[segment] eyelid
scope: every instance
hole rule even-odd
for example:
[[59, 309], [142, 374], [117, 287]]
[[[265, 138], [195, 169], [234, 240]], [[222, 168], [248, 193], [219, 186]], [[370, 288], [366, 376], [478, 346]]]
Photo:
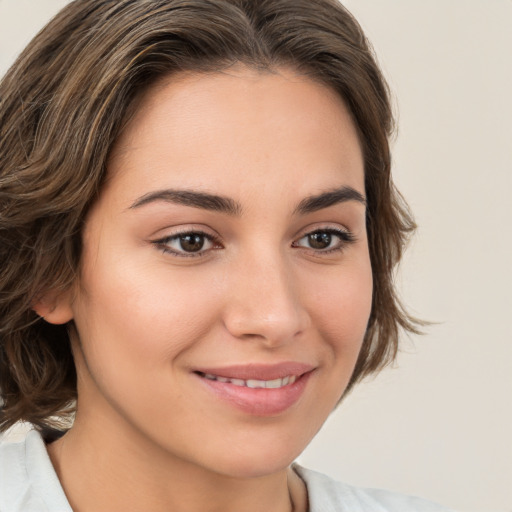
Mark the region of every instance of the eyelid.
[[[310, 228], [305, 231], [293, 242], [292, 246], [320, 255], [327, 255], [334, 252], [341, 252], [346, 249], [348, 245], [354, 244], [357, 240], [356, 236], [347, 228], [336, 226], [319, 226], [314, 228]], [[309, 248], [297, 245], [296, 244], [301, 240], [315, 233], [320, 233], [318, 232], [328, 233], [337, 236], [340, 240], [338, 244], [333, 248], [321, 249]]]
[[220, 246], [220, 238], [217, 236], [207, 232], [200, 228], [186, 227], [188, 228], [182, 228], [157, 239], [151, 241], [151, 243], [158, 247], [162, 252], [180, 258], [180, 257], [187, 258], [197, 258], [206, 256], [211, 251], [215, 249], [215, 247], [194, 252], [179, 251], [172, 249], [168, 245], [170, 241], [177, 240], [180, 236], [189, 235], [200, 235], [209, 241], [214, 245]]
[[311, 224], [300, 230], [299, 229], [297, 238], [300, 238], [312, 233], [320, 231], [329, 231], [336, 232], [353, 236], [352, 231], [347, 227], [338, 223], [321, 223], [317, 223]]
[[[206, 256], [214, 250], [221, 248], [221, 242], [219, 236], [208, 232], [201, 228], [190, 227], [180, 228], [173, 232], [154, 240], [150, 242], [158, 247], [162, 252], [180, 258], [198, 258]], [[292, 243], [292, 247], [310, 252], [321, 256], [336, 252], [341, 252], [346, 249], [348, 245], [352, 244], [358, 240], [353, 233], [348, 229], [344, 227], [328, 225], [321, 226], [310, 226], [302, 231], [302, 232]], [[210, 242], [214, 246], [206, 249], [201, 248], [198, 252], [191, 252], [181, 251], [170, 248], [169, 243], [185, 235], [200, 235]], [[315, 233], [328, 233], [337, 237], [339, 240], [335, 247], [323, 249], [310, 248], [298, 245], [299, 241]]]

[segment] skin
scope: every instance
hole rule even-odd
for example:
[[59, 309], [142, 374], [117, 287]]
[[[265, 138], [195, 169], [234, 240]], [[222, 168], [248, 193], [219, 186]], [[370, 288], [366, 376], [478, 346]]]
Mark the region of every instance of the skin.
[[[45, 298], [35, 309], [53, 324], [74, 321], [77, 332], [72, 341], [78, 376], [78, 408], [74, 427], [60, 440], [48, 446], [49, 454], [74, 511], [262, 511], [307, 510], [307, 490], [290, 466], [320, 428], [344, 392], [354, 368], [370, 314], [372, 281], [363, 203], [352, 199], [303, 215], [295, 207], [307, 197], [347, 186], [364, 195], [364, 165], [356, 130], [344, 104], [334, 91], [284, 68], [267, 74], [236, 66], [219, 74], [183, 74], [164, 80], [147, 93], [113, 151], [108, 166], [109, 180], [85, 222], [83, 264], [78, 285], [63, 296]], [[249, 414], [214, 396], [192, 370], [198, 367], [255, 363], [272, 364], [285, 361], [308, 363], [314, 368], [298, 401], [278, 415]], [[239, 216], [160, 200], [131, 208], [143, 196], [162, 189], [183, 189], [221, 195], [239, 203]], [[199, 230], [217, 238], [214, 244], [205, 243], [201, 257], [180, 256], [164, 250], [182, 250], [179, 241], [155, 242], [178, 232]], [[328, 250], [313, 248], [306, 234], [328, 228], [351, 232], [355, 240], [349, 243], [332, 234]]]

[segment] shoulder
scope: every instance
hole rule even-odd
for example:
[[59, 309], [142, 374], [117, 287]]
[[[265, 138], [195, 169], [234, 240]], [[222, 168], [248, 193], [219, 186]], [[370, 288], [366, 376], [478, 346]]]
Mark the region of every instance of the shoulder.
[[72, 512], [66, 499], [50, 460], [43, 440], [38, 432], [31, 430], [21, 441], [13, 442], [4, 439], [0, 440], [0, 512], [39, 512], [43, 510], [50, 512]]
[[310, 512], [454, 512], [442, 506], [417, 497], [403, 495], [385, 490], [361, 488], [338, 482], [320, 473], [294, 465], [293, 467], [306, 484], [308, 492], [310, 507]]
[[13, 443], [3, 439], [0, 442], [0, 511], [22, 510], [20, 501], [23, 501], [23, 496], [26, 496], [29, 485], [26, 472], [25, 463], [25, 455], [24, 443], [20, 442]]

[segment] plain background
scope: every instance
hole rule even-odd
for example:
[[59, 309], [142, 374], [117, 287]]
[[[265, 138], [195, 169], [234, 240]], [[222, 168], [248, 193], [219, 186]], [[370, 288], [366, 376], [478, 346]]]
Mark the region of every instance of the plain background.
[[[426, 336], [405, 339], [397, 365], [353, 391], [299, 460], [303, 464], [351, 483], [422, 495], [466, 512], [512, 512], [512, 325], [512, 271], [512, 67], [512, 0], [345, 0], [345, 5], [354, 13], [372, 41], [395, 96], [400, 131], [394, 143], [395, 179], [414, 211], [419, 227], [398, 277], [404, 299], [416, 314], [435, 322]], [[24, 45], [66, 1], [62, 0], [0, 0], [0, 73], [4, 73]]]

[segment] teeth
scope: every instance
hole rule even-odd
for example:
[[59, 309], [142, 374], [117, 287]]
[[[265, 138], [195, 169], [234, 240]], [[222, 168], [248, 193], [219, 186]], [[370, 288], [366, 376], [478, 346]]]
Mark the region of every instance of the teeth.
[[297, 376], [287, 376], [285, 377], [267, 381], [263, 380], [250, 379], [246, 380], [238, 379], [232, 379], [211, 374], [203, 374], [204, 378], [211, 380], [215, 380], [224, 383], [230, 383], [237, 386], [257, 389], [257, 388], [261, 389], [265, 388], [270, 389], [277, 389], [295, 383], [297, 379]]
[[264, 387], [273, 389], [282, 387], [283, 386], [288, 384], [289, 379], [290, 378], [286, 377], [283, 379], [278, 379], [267, 381], [266, 382]]
[[255, 380], [247, 380], [245, 385], [250, 388], [264, 388], [265, 386], [265, 381]]

